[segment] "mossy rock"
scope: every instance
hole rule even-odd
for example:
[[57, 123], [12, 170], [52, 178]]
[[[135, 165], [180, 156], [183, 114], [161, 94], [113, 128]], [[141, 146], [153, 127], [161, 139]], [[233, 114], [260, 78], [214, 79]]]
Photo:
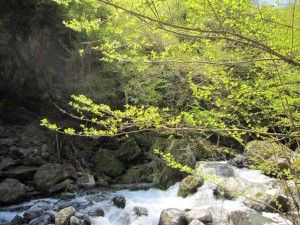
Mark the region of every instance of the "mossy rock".
[[267, 141], [260, 141], [257, 140], [249, 142], [246, 146], [245, 151], [245, 153], [246, 155], [256, 157], [254, 156], [259, 156], [259, 157], [264, 159], [268, 159], [275, 155], [279, 157], [291, 157], [293, 154], [293, 152], [288, 148], [281, 144], [273, 142]]
[[138, 164], [140, 165], [136, 165], [129, 168], [126, 172], [120, 179], [118, 182], [119, 183], [124, 184], [128, 184], [144, 182], [150, 183], [152, 182], [151, 177], [151, 172], [153, 171], [149, 170], [149, 169], [147, 164]]
[[101, 172], [111, 177], [116, 177], [121, 175], [125, 172], [126, 168], [123, 162], [116, 158], [112, 152], [106, 149], [101, 149], [95, 153], [95, 160], [96, 168]]
[[191, 175], [189, 175], [181, 181], [180, 186], [179, 184], [178, 196], [183, 197], [187, 197], [187, 196], [196, 192], [197, 192], [197, 189], [203, 185], [204, 181], [204, 180], [195, 176]]
[[142, 152], [141, 148], [139, 146], [132, 137], [125, 142], [122, 144], [118, 151], [118, 158], [119, 158], [126, 161], [131, 161], [137, 159], [140, 155], [141, 157]]

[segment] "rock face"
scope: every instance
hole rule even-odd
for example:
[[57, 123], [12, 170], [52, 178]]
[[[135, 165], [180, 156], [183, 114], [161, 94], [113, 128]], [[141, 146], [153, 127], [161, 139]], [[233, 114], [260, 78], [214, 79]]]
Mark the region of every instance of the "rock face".
[[71, 165], [67, 165], [53, 164], [48, 163], [40, 167], [34, 176], [34, 180], [36, 188], [37, 189], [42, 191], [46, 191], [52, 186], [63, 181], [68, 178], [74, 178], [77, 176], [74, 169]]
[[186, 197], [190, 194], [192, 194], [196, 192], [198, 190], [196, 189], [200, 187], [203, 185], [204, 181], [202, 178], [199, 178], [195, 176], [191, 175], [189, 175], [181, 181], [180, 186], [179, 184], [178, 196], [182, 197]]
[[61, 210], [56, 214], [55, 219], [55, 225], [69, 225], [70, 220], [71, 216], [73, 216], [75, 212], [75, 209], [71, 206], [66, 208], [65, 208]]
[[7, 204], [12, 203], [19, 199], [21, 199], [24, 195], [26, 191], [26, 189], [25, 185], [18, 181], [18, 180], [7, 178], [0, 184], [0, 203]]
[[178, 209], [172, 208], [168, 208], [170, 209], [164, 209], [161, 213], [158, 225], [187, 225], [187, 224], [184, 220], [182, 216], [184, 212], [184, 211]]
[[95, 162], [97, 169], [107, 175], [112, 177], [116, 177], [122, 175], [126, 169], [124, 163], [115, 157], [113, 153], [110, 151], [106, 149], [102, 149], [95, 153]]

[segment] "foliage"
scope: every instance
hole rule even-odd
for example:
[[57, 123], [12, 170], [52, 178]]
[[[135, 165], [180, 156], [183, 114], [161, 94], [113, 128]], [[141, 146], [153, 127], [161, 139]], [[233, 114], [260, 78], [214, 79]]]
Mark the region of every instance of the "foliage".
[[[204, 135], [211, 133], [232, 137], [244, 144], [245, 138], [266, 139], [278, 140], [295, 149], [299, 148], [300, 104], [299, 86], [300, 80], [300, 3], [296, 1], [283, 5], [256, 4], [251, 1], [233, 0], [220, 1], [214, 0], [187, 0], [183, 1], [171, 0], [119, 0], [111, 1], [101, 0], [69, 1], [54, 0], [59, 4], [65, 5], [69, 10], [68, 17], [64, 24], [77, 31], [85, 34], [88, 40], [83, 43], [79, 53], [82, 57], [90, 51], [99, 53], [102, 67], [113, 68], [119, 71], [117, 78], [124, 95], [126, 106], [121, 110], [112, 110], [108, 105], [96, 104], [90, 99], [82, 95], [72, 97], [74, 101], [70, 103], [77, 114], [67, 113], [82, 122], [80, 130], [72, 128], [61, 129], [44, 119], [43, 124], [51, 129], [69, 134], [95, 137], [125, 135], [145, 131], [161, 131], [166, 132], [191, 131]], [[171, 166], [186, 171], [193, 172], [192, 170], [176, 163], [170, 155], [165, 155], [157, 151], [167, 162]], [[289, 170], [284, 171], [275, 171], [277, 175], [292, 178]], [[262, 163], [265, 168], [269, 167]]]

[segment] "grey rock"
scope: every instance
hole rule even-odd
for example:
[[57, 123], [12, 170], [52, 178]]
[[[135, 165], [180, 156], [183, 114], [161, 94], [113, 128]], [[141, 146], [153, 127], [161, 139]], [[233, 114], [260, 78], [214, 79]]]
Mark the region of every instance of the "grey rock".
[[29, 223], [29, 225], [47, 225], [52, 222], [53, 222], [55, 221], [51, 221], [51, 217], [48, 215], [43, 215], [39, 217], [31, 220]]
[[189, 223], [193, 220], [198, 220], [202, 222], [212, 222], [212, 215], [210, 211], [211, 210], [205, 209], [197, 210], [196, 209], [188, 211], [183, 214], [184, 219]]
[[237, 211], [233, 211], [229, 212], [228, 213], [227, 217], [230, 225], [252, 225], [249, 215], [246, 211], [238, 210]]
[[22, 181], [33, 180], [33, 177], [36, 172], [38, 169], [37, 167], [25, 166], [17, 166], [19, 167], [15, 167], [4, 172], [3, 171], [3, 176], [6, 177], [17, 179], [17, 180]]
[[91, 221], [90, 217], [86, 214], [77, 212], [73, 215], [76, 217], [80, 219], [81, 220], [83, 220], [85, 225], [91, 225], [92, 224]]
[[84, 174], [78, 178], [77, 177], [76, 183], [78, 186], [83, 187], [94, 187], [96, 183], [95, 182], [94, 177], [90, 174], [86, 173]]
[[48, 193], [53, 193], [64, 190], [67, 186], [73, 183], [74, 183], [74, 181], [70, 179], [67, 179], [62, 182], [50, 187], [48, 190]]
[[140, 216], [148, 216], [148, 210], [144, 207], [140, 207], [138, 206], [133, 208], [135, 215]]
[[16, 160], [13, 159], [9, 157], [5, 158], [2, 158], [0, 162], [0, 171], [6, 170], [9, 169], [17, 164]]
[[76, 178], [77, 176], [75, 172], [75, 169], [70, 165], [65, 164], [65, 165], [56, 164], [52, 164], [48, 163], [40, 167], [39, 168], [37, 172], [35, 173], [34, 178], [35, 185], [37, 189], [43, 191], [47, 191], [50, 187], [67, 179], [68, 178]]
[[193, 220], [187, 225], [205, 225], [205, 224], [198, 220]]
[[2, 203], [7, 204], [12, 203], [20, 199], [25, 196], [26, 189], [25, 185], [17, 180], [13, 179], [7, 178], [0, 184], [0, 203]]
[[186, 225], [186, 223], [182, 216], [183, 216], [184, 212], [184, 211], [178, 209], [172, 208], [168, 208], [170, 209], [165, 209], [161, 212], [159, 221], [158, 225]]
[[126, 200], [124, 196], [120, 195], [116, 195], [118, 196], [113, 197], [113, 201], [114, 205], [115, 205], [119, 208], [123, 208], [121, 209], [125, 208], [126, 204]]
[[91, 208], [90, 208], [87, 213], [89, 216], [94, 217], [104, 217], [104, 210], [99, 206], [95, 206]]
[[16, 215], [10, 223], [12, 225], [22, 225], [24, 222], [24, 220], [22, 216]]

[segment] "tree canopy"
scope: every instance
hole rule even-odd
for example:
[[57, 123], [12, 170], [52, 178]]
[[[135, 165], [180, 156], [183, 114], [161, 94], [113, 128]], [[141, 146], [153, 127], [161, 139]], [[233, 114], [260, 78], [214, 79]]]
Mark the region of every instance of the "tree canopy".
[[214, 132], [223, 135], [230, 135], [242, 143], [244, 134], [260, 136], [265, 135], [285, 139], [296, 148], [296, 144], [299, 137], [300, 113], [300, 98], [299, 94], [300, 72], [300, 5], [298, 1], [291, 1], [284, 5], [277, 3], [276, 5], [260, 4], [256, 1], [232, 0], [219, 1], [215, 0], [110, 0], [53, 0], [65, 7], [65, 25], [83, 34], [85, 39], [77, 49], [82, 58], [90, 51], [98, 53], [99, 58], [103, 63], [102, 67], [114, 67], [121, 76], [120, 87], [124, 94], [124, 108], [113, 110], [106, 105], [98, 104], [83, 96], [74, 96], [71, 105], [80, 114], [68, 114], [86, 123], [79, 130], [71, 128], [59, 129], [56, 125], [44, 120], [43, 124], [55, 130], [71, 134], [97, 137], [118, 135], [147, 130], [195, 130], [203, 135], [207, 132]]

